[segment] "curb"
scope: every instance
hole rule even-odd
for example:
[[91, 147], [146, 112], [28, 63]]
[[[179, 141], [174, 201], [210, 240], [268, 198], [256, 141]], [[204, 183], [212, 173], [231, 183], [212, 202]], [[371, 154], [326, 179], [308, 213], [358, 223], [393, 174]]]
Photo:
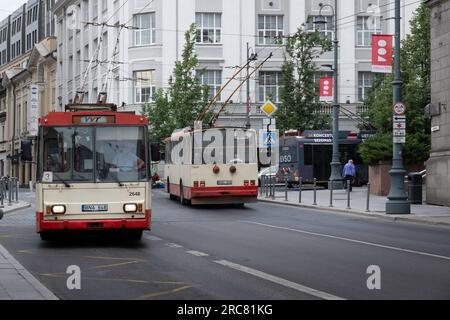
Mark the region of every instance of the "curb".
[[314, 209], [320, 211], [325, 211], [329, 213], [345, 215], [349, 216], [350, 215], [367, 218], [375, 218], [382, 219], [390, 221], [397, 221], [414, 223], [434, 226], [445, 227], [450, 228], [450, 222], [429, 221], [421, 219], [408, 217], [394, 216], [383, 215], [375, 213], [366, 212], [352, 209], [351, 210], [316, 205], [312, 205], [296, 203], [288, 202], [283, 202], [275, 200], [263, 199], [258, 198], [258, 202], [273, 203], [271, 204], [283, 205], [292, 207]]
[[[3, 208], [0, 208], [0, 217], [2, 214], [3, 213], [6, 218], [7, 214], [15, 211], [31, 207], [31, 204], [27, 202], [23, 201], [18, 201], [20, 202], [16, 205], [18, 206], [11, 205], [13, 206], [9, 206], [5, 203]], [[0, 218], [1, 220], [1, 216]]]
[[0, 243], [0, 252], [5, 258], [23, 278], [46, 300], [59, 300], [59, 298], [55, 295], [46, 287], [40, 282], [28, 271], [3, 247]]

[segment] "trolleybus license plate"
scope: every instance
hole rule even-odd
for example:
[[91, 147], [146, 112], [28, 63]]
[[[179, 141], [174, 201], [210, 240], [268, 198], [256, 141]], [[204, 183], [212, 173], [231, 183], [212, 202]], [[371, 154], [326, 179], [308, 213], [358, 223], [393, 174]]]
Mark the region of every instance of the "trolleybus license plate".
[[217, 185], [232, 185], [232, 180], [218, 180], [217, 183]]
[[82, 212], [101, 212], [108, 211], [108, 205], [106, 204], [92, 204], [90, 205], [82, 205]]

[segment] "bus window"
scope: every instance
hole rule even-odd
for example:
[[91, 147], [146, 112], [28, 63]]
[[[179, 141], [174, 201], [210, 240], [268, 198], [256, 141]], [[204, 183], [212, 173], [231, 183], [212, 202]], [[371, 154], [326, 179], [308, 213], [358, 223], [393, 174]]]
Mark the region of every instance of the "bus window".
[[44, 144], [43, 145], [43, 154], [44, 160], [43, 171], [54, 172], [53, 179], [56, 181], [64, 180], [71, 181], [93, 181], [93, 128], [57, 127], [45, 127], [43, 131]]
[[313, 149], [312, 151], [313, 146], [311, 145], [304, 145], [304, 165], [311, 166], [309, 165], [313, 165]]
[[146, 170], [145, 143], [144, 128], [132, 127], [98, 127], [96, 134], [97, 170], [97, 180], [104, 182], [115, 182], [119, 181], [124, 182], [139, 181], [146, 180]]
[[73, 150], [72, 145], [73, 129], [69, 127], [60, 127], [56, 128], [52, 127], [46, 127], [43, 131], [44, 144], [43, 147], [43, 154], [44, 160], [43, 171], [46, 171], [56, 173], [53, 179], [57, 181], [61, 179], [70, 179], [71, 177], [72, 160]]
[[73, 180], [93, 180], [93, 128], [76, 128], [74, 132], [74, 171]]

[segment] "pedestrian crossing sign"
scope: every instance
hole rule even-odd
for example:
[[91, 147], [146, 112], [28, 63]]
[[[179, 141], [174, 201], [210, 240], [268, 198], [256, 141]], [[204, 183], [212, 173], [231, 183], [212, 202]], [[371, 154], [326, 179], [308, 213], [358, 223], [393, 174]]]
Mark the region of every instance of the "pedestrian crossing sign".
[[273, 115], [277, 110], [278, 109], [274, 103], [273, 103], [269, 100], [268, 99], [262, 107], [261, 106], [261, 111], [262, 111], [269, 117], [273, 116]]

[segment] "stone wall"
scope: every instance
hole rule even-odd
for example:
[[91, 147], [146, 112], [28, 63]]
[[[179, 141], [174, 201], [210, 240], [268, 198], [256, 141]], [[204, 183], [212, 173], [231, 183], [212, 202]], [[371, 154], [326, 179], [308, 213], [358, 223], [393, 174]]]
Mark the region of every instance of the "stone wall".
[[439, 205], [450, 206], [450, 95], [450, 0], [429, 0], [427, 3], [431, 10], [431, 98], [432, 108], [434, 112], [432, 116], [432, 148], [430, 158], [426, 163], [427, 171], [427, 203]]

